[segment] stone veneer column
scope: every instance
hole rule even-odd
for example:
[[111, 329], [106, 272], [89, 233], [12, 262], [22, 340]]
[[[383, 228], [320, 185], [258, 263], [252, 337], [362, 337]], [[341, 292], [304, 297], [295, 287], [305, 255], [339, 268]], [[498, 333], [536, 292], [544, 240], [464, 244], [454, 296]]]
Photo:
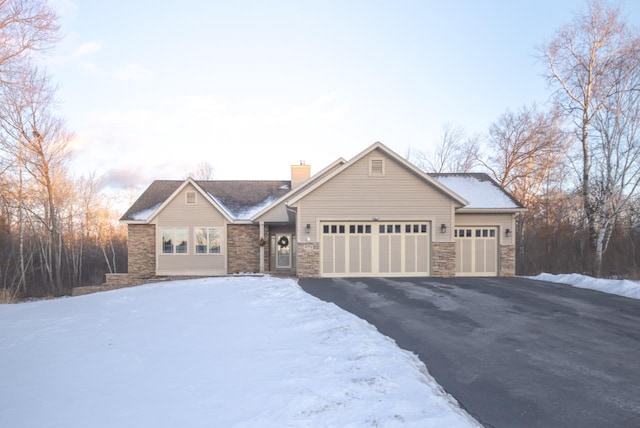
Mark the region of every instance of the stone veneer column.
[[297, 244], [297, 277], [320, 277], [320, 246], [319, 242], [303, 242]]
[[451, 277], [455, 276], [456, 266], [456, 246], [455, 242], [432, 242], [432, 270], [431, 275], [435, 277]]
[[264, 266], [265, 272], [271, 271], [271, 266], [270, 262], [271, 260], [271, 256], [270, 252], [271, 250], [270, 245], [271, 241], [270, 236], [270, 229], [269, 225], [264, 225], [264, 237], [265, 241], [264, 250]]
[[500, 250], [499, 271], [498, 276], [503, 277], [511, 277], [515, 276], [516, 270], [516, 253], [514, 245], [504, 245], [500, 246]]
[[156, 272], [156, 240], [155, 225], [139, 224], [128, 224], [128, 275], [141, 278], [154, 276]]
[[260, 269], [260, 252], [259, 248], [260, 232], [258, 225], [235, 225], [229, 224], [227, 227], [227, 273], [233, 273], [250, 272], [257, 273]]

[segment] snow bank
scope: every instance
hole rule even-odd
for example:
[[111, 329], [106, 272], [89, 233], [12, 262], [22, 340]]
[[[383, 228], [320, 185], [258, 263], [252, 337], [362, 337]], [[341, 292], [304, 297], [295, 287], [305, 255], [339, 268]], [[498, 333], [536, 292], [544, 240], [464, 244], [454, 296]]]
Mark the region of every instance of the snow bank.
[[576, 287], [590, 289], [636, 299], [640, 299], [640, 282], [625, 280], [600, 279], [578, 274], [561, 274], [557, 275], [545, 273], [542, 273], [536, 276], [528, 277], [528, 278], [552, 282], [568, 284]]
[[479, 426], [435, 383], [419, 360], [376, 331], [371, 325], [331, 304], [324, 303], [302, 291], [294, 281], [265, 277], [230, 277], [155, 284], [78, 297], [0, 306], [0, 426], [5, 427], [197, 427], [370, 427], [458, 427]]

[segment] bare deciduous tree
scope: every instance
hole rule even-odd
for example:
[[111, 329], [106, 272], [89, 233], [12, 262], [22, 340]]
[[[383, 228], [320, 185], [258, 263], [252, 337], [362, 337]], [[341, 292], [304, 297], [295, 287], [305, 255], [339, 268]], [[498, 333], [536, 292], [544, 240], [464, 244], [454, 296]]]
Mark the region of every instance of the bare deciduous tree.
[[541, 48], [542, 58], [548, 64], [547, 81], [557, 87], [556, 100], [568, 116], [573, 119], [576, 135], [581, 147], [582, 163], [580, 177], [584, 211], [587, 219], [590, 245], [595, 249], [599, 235], [597, 190], [593, 190], [592, 175], [592, 162], [596, 159], [594, 145], [599, 143], [592, 141], [591, 135], [594, 129], [594, 121], [600, 112], [608, 108], [620, 91], [638, 90], [620, 86], [620, 81], [629, 79], [627, 75], [638, 72], [638, 51], [640, 43], [636, 30], [629, 27], [623, 18], [620, 9], [609, 5], [602, 0], [594, 0], [589, 3], [585, 11], [578, 14], [572, 22], [560, 28], [552, 40]]
[[592, 149], [594, 159], [593, 170], [592, 200], [597, 233], [595, 250], [596, 264], [596, 274], [601, 275], [603, 256], [613, 232], [613, 227], [623, 211], [631, 209], [631, 204], [640, 185], [640, 48], [635, 58], [635, 72], [630, 73], [628, 69], [616, 71], [616, 90], [607, 100], [604, 106], [595, 116], [593, 123], [594, 135]]
[[561, 118], [557, 111], [541, 112], [536, 106], [523, 108], [517, 112], [507, 111], [498, 120], [490, 126], [488, 142], [489, 156], [481, 162], [490, 172], [500, 185], [508, 190], [520, 201], [527, 206], [531, 204], [540, 194], [553, 190], [548, 188], [550, 183], [562, 184], [560, 177], [564, 168], [568, 140], [562, 129]]
[[410, 150], [407, 157], [420, 168], [431, 173], [460, 172], [469, 172], [478, 165], [479, 142], [477, 137], [467, 137], [463, 128], [454, 126], [449, 124], [445, 124], [442, 129], [442, 134], [434, 152], [424, 151]]
[[48, 281], [51, 285], [53, 294], [60, 294], [63, 290], [61, 271], [62, 257], [62, 240], [59, 212], [64, 196], [66, 177], [66, 164], [69, 152], [68, 146], [71, 136], [64, 128], [64, 122], [54, 115], [54, 97], [48, 78], [34, 67], [22, 74], [19, 84], [9, 86], [4, 92], [5, 103], [0, 106], [0, 124], [3, 130], [3, 147], [6, 152], [18, 159], [35, 184], [41, 203], [38, 208], [31, 207], [31, 214], [38, 219], [46, 231], [41, 247]]
[[16, 74], [20, 72], [22, 64], [32, 52], [44, 50], [52, 46], [59, 38], [58, 31], [57, 16], [44, 0], [0, 0], [0, 84], [6, 84], [14, 81]]
[[195, 180], [209, 180], [213, 179], [215, 174], [215, 169], [209, 162], [203, 161], [196, 166], [196, 168], [188, 173], [186, 178], [190, 177]]

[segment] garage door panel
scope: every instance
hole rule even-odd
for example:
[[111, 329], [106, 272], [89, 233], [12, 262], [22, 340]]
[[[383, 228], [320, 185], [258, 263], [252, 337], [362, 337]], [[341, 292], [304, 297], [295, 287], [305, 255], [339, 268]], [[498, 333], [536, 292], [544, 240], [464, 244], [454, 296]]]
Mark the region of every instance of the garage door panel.
[[339, 274], [346, 272], [346, 253], [345, 238], [342, 234], [334, 237], [334, 255], [335, 257], [334, 272]]
[[325, 235], [322, 239], [322, 257], [323, 255], [322, 271], [326, 273], [333, 273], [333, 268], [334, 264], [333, 259], [333, 243], [334, 239], [333, 236]]
[[361, 255], [360, 253], [361, 261], [361, 273], [371, 273], [373, 268], [372, 249], [372, 237], [366, 235], [361, 237]]
[[379, 239], [379, 271], [382, 273], [388, 273], [390, 270], [389, 266], [390, 254], [390, 236], [381, 236]]
[[492, 241], [487, 241], [487, 249], [486, 253], [487, 257], [487, 266], [496, 267], [497, 267], [498, 261], [498, 256], [497, 258], [498, 253], [497, 240], [490, 240]]
[[416, 240], [415, 236], [410, 235], [405, 237], [405, 272], [416, 272]]
[[361, 255], [362, 251], [361, 246], [361, 240], [359, 236], [349, 236], [349, 271], [355, 273], [361, 272]]
[[426, 235], [418, 235], [416, 239], [416, 272], [428, 272], [430, 264], [429, 250], [430, 246], [429, 237]]
[[394, 273], [398, 273], [402, 272], [402, 261], [403, 253], [401, 247], [402, 240], [400, 236], [395, 235], [390, 237], [391, 244], [390, 247], [390, 272]]
[[485, 261], [486, 247], [486, 240], [475, 240], [475, 273], [485, 273], [486, 271]]

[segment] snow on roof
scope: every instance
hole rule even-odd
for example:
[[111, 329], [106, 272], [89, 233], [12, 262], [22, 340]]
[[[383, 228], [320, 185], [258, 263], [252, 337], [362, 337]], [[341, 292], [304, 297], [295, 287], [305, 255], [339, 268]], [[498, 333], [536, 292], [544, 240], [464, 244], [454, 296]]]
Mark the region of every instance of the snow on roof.
[[131, 220], [141, 221], [145, 221], [149, 219], [149, 216], [163, 203], [157, 203], [151, 207], [139, 212], [130, 215]]
[[259, 203], [255, 205], [251, 206], [245, 206], [239, 209], [232, 210], [228, 207], [218, 198], [210, 193], [207, 195], [212, 198], [230, 217], [236, 220], [249, 220], [256, 214], [271, 204], [279, 199], [277, 196], [272, 196], [268, 197]]
[[492, 180], [484, 174], [433, 174], [432, 176], [439, 182], [469, 202], [464, 208], [484, 209], [516, 209], [523, 208]]
[[233, 212], [235, 219], [250, 219], [256, 214], [264, 209], [279, 199], [277, 196], [272, 196], [267, 198], [258, 204], [251, 206], [245, 208], [234, 213]]

